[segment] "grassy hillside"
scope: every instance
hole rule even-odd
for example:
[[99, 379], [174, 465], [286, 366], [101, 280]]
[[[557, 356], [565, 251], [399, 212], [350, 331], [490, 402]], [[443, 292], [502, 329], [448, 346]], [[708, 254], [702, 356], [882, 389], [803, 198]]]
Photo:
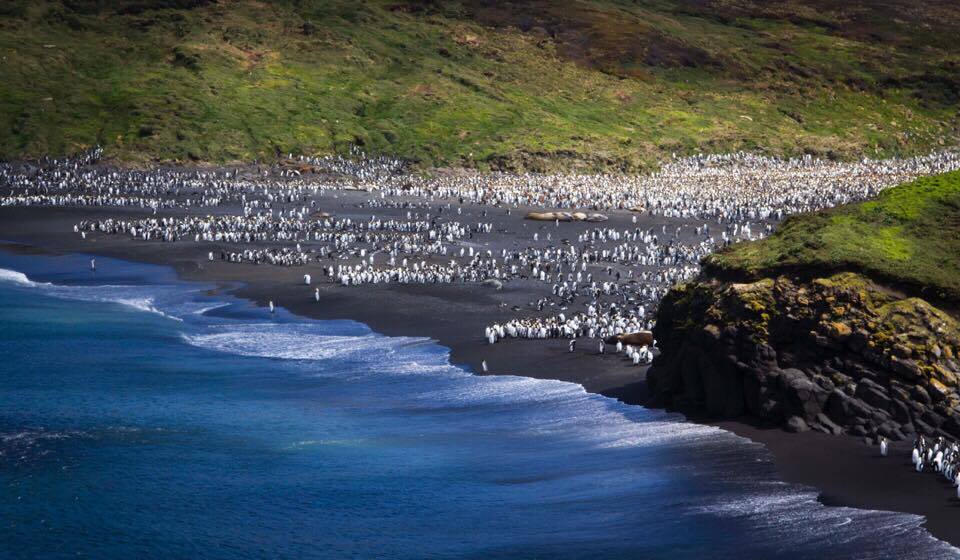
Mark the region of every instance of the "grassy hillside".
[[874, 201], [845, 206], [818, 213], [791, 217], [769, 239], [738, 244], [707, 258], [708, 269], [746, 274], [753, 277], [768, 275], [779, 270], [803, 268], [818, 272], [840, 270], [849, 270], [922, 290], [941, 299], [960, 302], [960, 171], [924, 178], [885, 191]]
[[69, 153], [99, 142], [111, 157], [129, 160], [250, 160], [290, 152], [321, 154], [362, 146], [366, 151], [396, 154], [429, 165], [500, 167], [637, 169], [672, 153], [761, 149], [780, 154], [807, 152], [840, 157], [877, 156], [919, 152], [958, 142], [960, 90], [960, 9], [953, 0], [850, 0], [690, 0], [463, 1], [256, 0], [6, 0], [0, 3], [0, 158]]

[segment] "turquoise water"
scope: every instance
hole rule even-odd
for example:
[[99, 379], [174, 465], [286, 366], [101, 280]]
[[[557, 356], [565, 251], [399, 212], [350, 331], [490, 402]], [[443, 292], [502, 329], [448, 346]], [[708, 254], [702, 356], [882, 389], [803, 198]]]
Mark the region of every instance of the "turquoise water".
[[274, 316], [241, 300], [207, 295], [209, 287], [179, 282], [168, 269], [99, 258], [97, 273], [90, 272], [86, 256], [0, 256], [0, 558], [767, 558], [956, 558], [958, 551], [928, 536], [916, 516], [821, 506], [811, 490], [779, 483], [764, 449], [721, 430], [685, 423], [682, 418], [586, 394], [579, 385], [514, 377], [478, 377], [448, 364], [446, 349], [424, 339], [381, 337], [359, 323], [307, 321], [282, 312]]

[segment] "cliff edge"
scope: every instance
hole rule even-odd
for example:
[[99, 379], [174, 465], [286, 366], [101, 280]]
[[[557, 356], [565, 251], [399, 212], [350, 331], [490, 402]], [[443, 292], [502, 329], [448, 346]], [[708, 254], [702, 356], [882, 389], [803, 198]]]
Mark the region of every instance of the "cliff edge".
[[918, 433], [960, 436], [960, 325], [956, 313], [960, 283], [960, 172], [922, 179], [886, 191], [877, 200], [790, 219], [767, 240], [734, 245], [706, 259], [700, 278], [672, 290], [661, 303], [654, 332], [662, 352], [647, 374], [652, 404], [718, 418], [747, 417], [792, 431], [814, 429], [828, 433], [903, 439]]

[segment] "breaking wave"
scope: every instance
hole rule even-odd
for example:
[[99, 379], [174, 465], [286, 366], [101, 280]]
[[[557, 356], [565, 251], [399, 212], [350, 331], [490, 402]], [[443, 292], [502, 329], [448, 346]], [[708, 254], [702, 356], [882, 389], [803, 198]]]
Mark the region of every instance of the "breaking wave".
[[[932, 538], [921, 526], [924, 518], [914, 515], [824, 506], [810, 489], [778, 481], [768, 453], [761, 446], [718, 428], [693, 424], [676, 415], [632, 406], [587, 392], [578, 384], [513, 376], [476, 376], [449, 364], [449, 351], [425, 338], [384, 336], [338, 323], [263, 317], [211, 317], [205, 312], [229, 304], [194, 299], [197, 290], [188, 286], [64, 286], [49, 284], [43, 290], [56, 297], [118, 303], [134, 309], [176, 319], [175, 333], [184, 343], [204, 351], [285, 361], [282, 372], [336, 386], [317, 407], [339, 398], [349, 410], [363, 410], [363, 421], [381, 421], [395, 438], [453, 438], [482, 451], [486, 445], [514, 468], [509, 473], [490, 473], [498, 482], [534, 496], [527, 508], [603, 500], [624, 505], [620, 517], [592, 521], [605, 537], [637, 540], [637, 517], [681, 531], [703, 519], [729, 529], [730, 534], [716, 534], [714, 558], [738, 558], [740, 549], [799, 558], [958, 558], [960, 551]], [[0, 454], [23, 452], [84, 434], [60, 431], [19, 430], [0, 434]], [[380, 435], [360, 438], [301, 437], [282, 446], [290, 452], [321, 448], [342, 448], [354, 453], [358, 447], [383, 443]], [[0, 281], [31, 289], [40, 285], [19, 272], [0, 269]]]

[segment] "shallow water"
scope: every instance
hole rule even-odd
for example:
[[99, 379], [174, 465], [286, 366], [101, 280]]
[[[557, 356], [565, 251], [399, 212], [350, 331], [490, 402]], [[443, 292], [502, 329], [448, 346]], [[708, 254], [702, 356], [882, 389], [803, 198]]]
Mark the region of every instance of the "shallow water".
[[302, 320], [281, 311], [274, 316], [245, 302], [208, 293], [209, 287], [179, 282], [169, 269], [99, 258], [93, 274], [84, 255], [50, 257], [1, 254], [0, 269], [0, 558], [195, 558], [936, 558], [960, 556], [957, 550], [928, 536], [917, 516], [822, 506], [811, 490], [778, 482], [766, 450], [727, 432], [587, 393], [579, 385], [517, 377], [478, 377], [448, 364], [447, 350], [425, 339], [383, 337], [356, 322]]

